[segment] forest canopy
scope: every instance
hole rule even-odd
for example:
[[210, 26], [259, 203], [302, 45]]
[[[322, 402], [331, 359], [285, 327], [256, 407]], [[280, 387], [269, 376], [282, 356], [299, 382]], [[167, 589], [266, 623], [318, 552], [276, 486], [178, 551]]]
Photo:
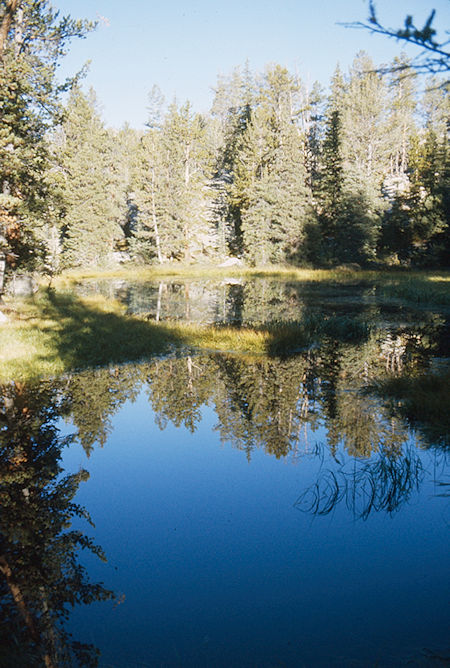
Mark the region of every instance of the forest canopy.
[[[5, 258], [7, 274], [35, 270], [52, 274], [68, 267], [105, 266], [121, 263], [218, 262], [234, 256], [250, 265], [287, 264], [329, 267], [351, 262], [363, 265], [449, 266], [450, 260], [449, 204], [449, 87], [438, 77], [402, 76], [411, 63], [402, 53], [390, 65], [387, 77], [365, 52], [357, 53], [347, 73], [337, 67], [326, 91], [318, 82], [310, 86], [299, 75], [278, 64], [270, 64], [261, 72], [252, 72], [247, 64], [217, 79], [212, 107], [207, 114], [198, 114], [189, 103], [167, 102], [157, 86], [149, 92], [147, 128], [142, 132], [127, 126], [117, 129], [105, 128], [93, 90], [84, 91], [77, 76], [60, 86], [55, 71], [72, 38], [84, 37], [95, 25], [60, 15], [47, 0], [3, 0], [0, 4], [0, 264]], [[0, 265], [0, 289], [4, 271]]]

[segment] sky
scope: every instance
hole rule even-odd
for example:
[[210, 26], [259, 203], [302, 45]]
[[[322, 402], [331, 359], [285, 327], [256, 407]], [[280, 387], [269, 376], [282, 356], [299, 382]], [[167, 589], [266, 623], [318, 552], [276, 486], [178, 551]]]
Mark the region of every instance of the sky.
[[[64, 15], [100, 21], [98, 28], [85, 39], [75, 40], [60, 67], [60, 78], [74, 74], [89, 60], [91, 65], [82, 87], [95, 89], [106, 125], [119, 128], [126, 122], [136, 128], [142, 128], [147, 118], [148, 94], [154, 84], [158, 84], [169, 103], [175, 96], [181, 104], [189, 99], [196, 111], [205, 112], [210, 108], [218, 74], [229, 74], [233, 68], [248, 61], [252, 71], [262, 71], [268, 63], [278, 63], [299, 74], [309, 86], [317, 80], [326, 88], [337, 63], [346, 72], [358, 50], [366, 50], [377, 65], [389, 61], [403, 49], [412, 56], [418, 52], [414, 47], [405, 48], [395, 40], [361, 30], [347, 28], [338, 23], [367, 20], [368, 0], [210, 0], [81, 0], [52, 0], [52, 4]], [[450, 28], [450, 0], [377, 0], [375, 4], [380, 22], [390, 27], [401, 27], [407, 14], [412, 14], [418, 27], [422, 27], [432, 8], [436, 9], [435, 26], [444, 30]]]

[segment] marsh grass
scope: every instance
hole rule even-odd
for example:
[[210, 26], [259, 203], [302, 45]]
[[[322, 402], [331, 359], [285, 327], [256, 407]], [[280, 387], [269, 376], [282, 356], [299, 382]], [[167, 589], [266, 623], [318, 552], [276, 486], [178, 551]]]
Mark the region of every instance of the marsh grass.
[[[236, 278], [247, 279], [264, 278], [276, 281], [287, 281], [308, 284], [329, 284], [335, 287], [341, 285], [357, 285], [375, 288], [377, 295], [385, 299], [405, 302], [422, 306], [434, 305], [439, 306], [450, 306], [450, 271], [413, 271], [402, 268], [378, 270], [364, 270], [345, 265], [334, 269], [313, 269], [271, 265], [262, 267], [219, 267], [215, 265], [185, 265], [177, 263], [171, 263], [166, 265], [154, 265], [145, 267], [127, 266], [113, 270], [73, 270], [65, 272], [52, 280], [52, 286], [61, 289], [70, 289], [82, 281], [117, 279], [140, 282], [174, 278], [185, 280], [219, 281], [228, 278]], [[42, 286], [49, 280], [43, 279]]]
[[411, 274], [387, 275], [384, 279], [379, 281], [377, 289], [379, 294], [385, 297], [389, 297], [406, 302], [421, 305], [446, 305], [450, 306], [450, 274], [441, 272], [439, 273], [430, 273], [416, 272]]
[[[126, 266], [113, 270], [86, 269], [80, 270], [69, 270], [52, 279], [52, 284], [56, 287], [69, 287], [74, 284], [86, 280], [117, 279], [142, 281], [174, 277], [181, 279], [201, 279], [205, 280], [214, 279], [218, 280], [229, 277], [254, 278], [264, 277], [283, 280], [310, 281], [318, 282], [340, 277], [349, 279], [350, 275], [334, 270], [317, 270], [278, 266], [273, 265], [255, 268], [242, 266], [222, 267], [215, 265], [186, 265], [178, 263], [171, 263], [166, 265], [136, 266]], [[43, 284], [49, 281], [44, 279]]]
[[242, 268], [184, 267], [170, 265], [160, 268], [130, 268], [112, 272], [70, 272], [57, 279], [54, 287], [41, 290], [30, 300], [7, 304], [2, 310], [10, 314], [10, 322], [0, 325], [0, 380], [38, 378], [58, 375], [66, 371], [129, 361], [139, 361], [155, 355], [165, 355], [182, 348], [255, 354], [286, 355], [309, 346], [328, 336], [343, 342], [367, 339], [369, 327], [364, 321], [346, 314], [327, 317], [313, 314], [296, 322], [272, 322], [265, 326], [255, 327], [209, 326], [166, 321], [157, 323], [144, 317], [126, 315], [124, 305], [97, 295], [90, 297], [77, 297], [72, 290], [74, 284], [85, 279], [112, 278], [148, 280], [164, 276], [217, 279], [227, 276], [262, 277], [335, 285], [353, 283], [375, 285], [388, 296], [422, 302], [427, 305], [450, 303], [450, 275], [444, 273], [368, 272], [349, 270], [319, 271], [274, 267], [255, 269]]
[[166, 355], [179, 349], [195, 349], [253, 354], [285, 355], [305, 348], [325, 336], [333, 336], [339, 340], [347, 341], [366, 337], [368, 328], [356, 319], [338, 316], [327, 318], [317, 316], [291, 323], [275, 322], [263, 327], [210, 326], [166, 321], [157, 323], [144, 317], [126, 315], [124, 305], [99, 295], [81, 298], [68, 291], [58, 291], [54, 289], [41, 289], [32, 300], [18, 302], [10, 313], [10, 322], [0, 327], [0, 382], [13, 378], [27, 380], [33, 378], [53, 376], [72, 370], [145, 359], [152, 356]]
[[383, 399], [391, 403], [393, 413], [399, 413], [408, 420], [411, 425], [423, 431], [427, 440], [438, 443], [443, 446], [450, 446], [450, 368], [438, 373], [422, 374], [415, 376], [401, 376], [380, 381], [371, 389]]

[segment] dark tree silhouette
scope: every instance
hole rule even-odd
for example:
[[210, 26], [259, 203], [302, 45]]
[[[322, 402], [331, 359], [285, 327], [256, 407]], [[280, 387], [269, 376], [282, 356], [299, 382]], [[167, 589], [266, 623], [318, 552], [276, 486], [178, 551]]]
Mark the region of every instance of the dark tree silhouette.
[[[403, 70], [406, 72], [412, 70], [418, 73], [429, 74], [444, 74], [450, 72], [450, 38], [440, 42], [436, 39], [437, 31], [433, 26], [436, 10], [432, 9], [422, 28], [415, 26], [413, 15], [407, 15], [404, 21], [404, 26], [400, 28], [393, 28], [385, 26], [378, 17], [375, 4], [370, 0], [369, 5], [369, 18], [365, 21], [360, 21], [343, 24], [348, 27], [365, 29], [374, 34], [380, 34], [397, 40], [404, 43], [409, 43], [418, 47], [419, 51], [409, 64], [405, 63], [395, 66], [395, 71]], [[448, 78], [443, 85], [448, 85]], [[393, 71], [390, 67], [387, 71]], [[446, 35], [450, 34], [447, 29]]]

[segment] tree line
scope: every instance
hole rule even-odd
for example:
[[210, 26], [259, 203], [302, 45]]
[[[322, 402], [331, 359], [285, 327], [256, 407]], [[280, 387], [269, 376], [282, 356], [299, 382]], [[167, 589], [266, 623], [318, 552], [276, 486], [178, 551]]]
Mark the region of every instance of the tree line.
[[[77, 78], [58, 85], [56, 67], [72, 37], [84, 37], [94, 25], [58, 15], [47, 1], [1, 2], [0, 35], [1, 116], [0, 121], [0, 247], [10, 271], [32, 269], [53, 273], [65, 267], [96, 266], [126, 261], [161, 264], [172, 261], [215, 262], [234, 256], [253, 266], [274, 263], [330, 267], [342, 263], [444, 266], [450, 263], [449, 200], [449, 131], [450, 105], [447, 86], [437, 77], [419, 82], [403, 55], [394, 60], [386, 77], [363, 51], [357, 54], [348, 72], [336, 68], [327, 92], [317, 83], [310, 87], [297, 74], [278, 64], [268, 65], [263, 72], [252, 72], [247, 65], [218, 78], [210, 112], [199, 115], [189, 103], [167, 103], [156, 85], [149, 94], [147, 126], [143, 132], [124, 126], [120, 130], [104, 127], [93, 90], [84, 93]], [[65, 104], [60, 103], [62, 92], [69, 91]]]

